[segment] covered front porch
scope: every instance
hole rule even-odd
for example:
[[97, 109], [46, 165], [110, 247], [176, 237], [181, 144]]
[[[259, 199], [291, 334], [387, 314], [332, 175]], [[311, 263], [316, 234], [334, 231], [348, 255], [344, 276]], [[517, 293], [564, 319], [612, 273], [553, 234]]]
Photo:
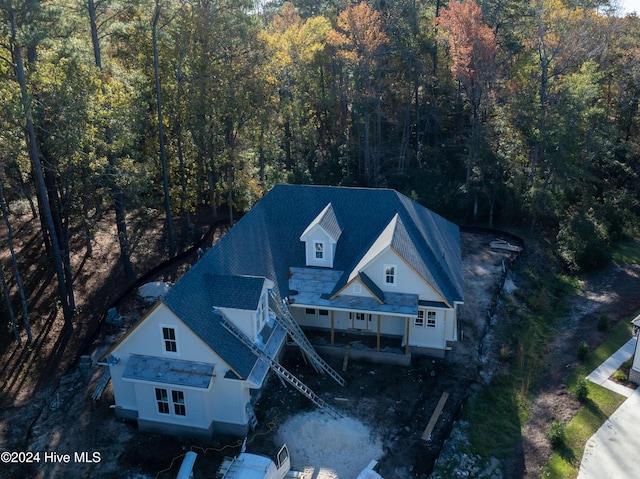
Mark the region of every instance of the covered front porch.
[[349, 359], [362, 360], [379, 363], [394, 364], [405, 366], [409, 366], [411, 362], [411, 350], [406, 347], [402, 336], [387, 336], [369, 332], [328, 330], [310, 327], [304, 327], [303, 331], [315, 349], [323, 356], [342, 358], [346, 361]]
[[332, 346], [343, 343], [359, 342], [379, 352], [392, 346], [401, 354], [408, 354], [410, 341], [412, 316], [394, 316], [370, 312], [335, 310], [305, 307], [294, 307], [290, 309], [297, 323], [306, 331], [317, 331], [325, 337], [325, 342]]

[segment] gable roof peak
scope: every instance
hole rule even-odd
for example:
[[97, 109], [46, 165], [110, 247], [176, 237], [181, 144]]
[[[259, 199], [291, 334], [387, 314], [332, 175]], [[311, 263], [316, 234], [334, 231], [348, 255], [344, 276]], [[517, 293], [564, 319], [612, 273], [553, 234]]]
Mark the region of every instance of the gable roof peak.
[[343, 230], [336, 216], [331, 202], [329, 202], [307, 227], [300, 237], [300, 241], [304, 241], [306, 235], [316, 226], [320, 227], [331, 237], [334, 242], [337, 242]]

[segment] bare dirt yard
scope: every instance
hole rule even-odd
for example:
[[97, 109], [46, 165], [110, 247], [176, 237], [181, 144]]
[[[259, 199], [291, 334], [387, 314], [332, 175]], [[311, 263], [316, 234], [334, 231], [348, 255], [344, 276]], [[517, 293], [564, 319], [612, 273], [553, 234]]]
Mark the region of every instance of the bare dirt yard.
[[[118, 328], [103, 323], [106, 308], [130, 286], [117, 267], [117, 239], [106, 221], [96, 234], [94, 254], [90, 257], [76, 254], [78, 311], [74, 335], [67, 339], [61, 336], [62, 320], [55, 307], [54, 277], [45, 270], [35, 226], [19, 231], [31, 288], [34, 342], [19, 346], [8, 333], [2, 336], [0, 383], [0, 451], [40, 452], [37, 462], [0, 464], [0, 478], [50, 479], [68, 477], [146, 479], [175, 478], [183, 455], [190, 450], [197, 451], [195, 478], [212, 477], [223, 457], [239, 453], [239, 438], [220, 436], [210, 441], [155, 435], [138, 431], [133, 424], [117, 421], [110, 407], [114, 399], [109, 385], [99, 401], [91, 397], [103, 373], [102, 367], [79, 368], [79, 355], [90, 355], [95, 360], [150, 307], [134, 292], [123, 297], [116, 306], [125, 323]], [[465, 302], [459, 316], [460, 340], [444, 359], [413, 355], [411, 368], [350, 360], [343, 372], [343, 358], [327, 359], [348, 382], [346, 388], [313, 371], [294, 348], [284, 357], [284, 365], [343, 415], [370, 431], [372, 441], [380, 441], [381, 456], [364, 458], [380, 460], [379, 473], [386, 479], [427, 477], [472, 386], [479, 381], [479, 350], [487, 330], [487, 311], [493, 310], [506, 270], [516, 254], [488, 246], [494, 235], [479, 233], [462, 234]], [[283, 440], [277, 431], [292, 418], [313, 411], [315, 407], [296, 391], [283, 386], [273, 374], [255, 408], [259, 425], [248, 441], [248, 451], [273, 455]], [[631, 279], [640, 285], [637, 270], [611, 270], [594, 279], [593, 287], [584, 289], [594, 294], [576, 298], [575, 311], [587, 312], [587, 304], [603, 305], [620, 315], [633, 295], [617, 294], [618, 286], [629, 292]], [[136, 268], [141, 274], [161, 262], [163, 222], [142, 217], [138, 224], [154, 224], [154, 228], [138, 235]], [[535, 439], [523, 445], [519, 469], [533, 471], [548, 452], [543, 441], [536, 439], [535, 431], [545, 429], [548, 408], [540, 408], [541, 423], [532, 422], [526, 435]], [[566, 348], [562, 342], [553, 356], [548, 395], [559, 395], [556, 404], [561, 403], [561, 369], [576, 356], [572, 341], [583, 340], [568, 333]], [[195, 255], [159, 273], [148, 281], [175, 282], [195, 259]], [[420, 439], [443, 392], [450, 396], [429, 442]], [[609, 293], [609, 300], [594, 297], [605, 288]], [[322, 478], [316, 471], [309, 477]]]

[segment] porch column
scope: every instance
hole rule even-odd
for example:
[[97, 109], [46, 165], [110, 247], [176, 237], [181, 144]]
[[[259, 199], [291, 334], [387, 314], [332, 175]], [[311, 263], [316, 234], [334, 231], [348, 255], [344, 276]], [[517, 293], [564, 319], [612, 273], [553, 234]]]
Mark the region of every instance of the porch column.
[[380, 352], [381, 346], [381, 316], [379, 313], [377, 316], [377, 352]]
[[405, 345], [405, 355], [409, 355], [409, 340], [410, 326], [410, 322], [411, 318], [407, 316], [406, 321], [406, 326]]
[[331, 327], [330, 340], [331, 346], [334, 346], [334, 312], [335, 311], [331, 310]]

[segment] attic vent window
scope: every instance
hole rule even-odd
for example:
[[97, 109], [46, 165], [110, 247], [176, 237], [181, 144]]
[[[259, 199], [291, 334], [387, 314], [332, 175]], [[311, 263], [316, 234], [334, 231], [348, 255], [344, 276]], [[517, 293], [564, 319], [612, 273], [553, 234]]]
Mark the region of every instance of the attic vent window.
[[320, 260], [324, 259], [324, 244], [321, 242], [316, 242], [314, 243], [315, 257], [316, 259]]

